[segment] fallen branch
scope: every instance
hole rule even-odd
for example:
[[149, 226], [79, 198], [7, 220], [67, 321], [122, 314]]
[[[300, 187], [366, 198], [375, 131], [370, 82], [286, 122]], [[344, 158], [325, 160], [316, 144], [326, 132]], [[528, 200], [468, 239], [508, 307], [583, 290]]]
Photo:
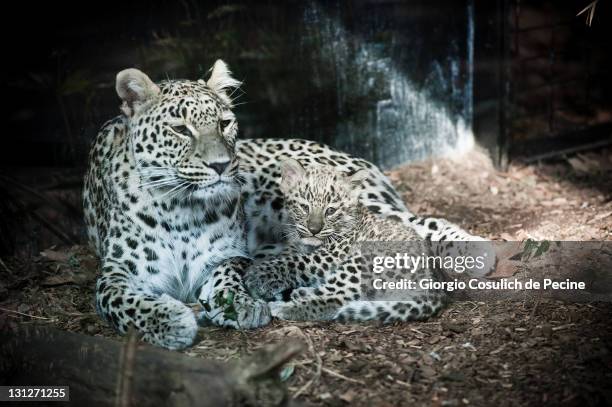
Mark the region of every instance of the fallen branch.
[[286, 386], [280, 381], [279, 372], [283, 365], [298, 354], [304, 346], [299, 342], [291, 341], [266, 348], [233, 364], [191, 357], [175, 352], [167, 351], [137, 342], [135, 335], [131, 335], [126, 342], [66, 332], [40, 326], [22, 326], [15, 329], [5, 329], [0, 332], [0, 375], [3, 385], [58, 386], [69, 385], [70, 405], [121, 406], [220, 406], [229, 405], [252, 406], [280, 406], [289, 404]]

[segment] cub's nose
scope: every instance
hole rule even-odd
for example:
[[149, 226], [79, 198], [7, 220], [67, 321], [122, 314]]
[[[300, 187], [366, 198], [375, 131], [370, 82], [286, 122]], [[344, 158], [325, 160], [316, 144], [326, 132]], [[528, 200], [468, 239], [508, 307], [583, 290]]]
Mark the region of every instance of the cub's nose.
[[223, 173], [230, 164], [230, 161], [226, 161], [224, 162], [220, 162], [212, 163], [208, 164], [209, 167], [213, 169], [220, 175]]
[[308, 228], [310, 232], [311, 232], [313, 236], [320, 232], [322, 228], [323, 227], [317, 226], [313, 227], [311, 226]]
[[322, 222], [316, 221], [312, 221], [312, 220], [307, 224], [308, 229], [312, 234], [314, 236], [322, 230], [323, 226]]

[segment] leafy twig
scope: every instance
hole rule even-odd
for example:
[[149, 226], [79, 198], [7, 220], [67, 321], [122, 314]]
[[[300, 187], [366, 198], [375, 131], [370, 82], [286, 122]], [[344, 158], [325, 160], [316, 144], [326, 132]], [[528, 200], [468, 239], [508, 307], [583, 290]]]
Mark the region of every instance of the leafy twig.
[[224, 315], [225, 319], [232, 320], [238, 322], [238, 314], [234, 304], [235, 295], [233, 291], [228, 291], [224, 297], [224, 291], [220, 291], [214, 296], [215, 305], [223, 310]]
[[523, 251], [521, 254], [521, 261], [527, 261], [531, 258], [536, 258], [540, 256], [548, 251], [550, 247], [550, 242], [546, 240], [539, 242], [535, 241], [531, 239], [527, 239], [524, 243]]

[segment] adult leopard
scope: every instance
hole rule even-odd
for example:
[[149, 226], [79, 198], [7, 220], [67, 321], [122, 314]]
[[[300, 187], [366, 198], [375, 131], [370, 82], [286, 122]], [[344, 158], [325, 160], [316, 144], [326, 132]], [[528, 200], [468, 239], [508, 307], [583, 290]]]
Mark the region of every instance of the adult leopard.
[[259, 139], [236, 141], [238, 127], [233, 113], [230, 89], [241, 85], [231, 75], [225, 63], [219, 60], [214, 64], [208, 81], [170, 80], [155, 84], [140, 70], [128, 69], [117, 74], [116, 90], [122, 101], [122, 114], [104, 125], [92, 145], [84, 187], [84, 210], [89, 239], [101, 260], [101, 273], [96, 286], [97, 312], [123, 334], [132, 326], [150, 343], [172, 349], [181, 349], [193, 343], [197, 332], [197, 316], [185, 303], [199, 302], [205, 307], [200, 318], [221, 326], [251, 328], [267, 324], [271, 318], [267, 304], [250, 297], [243, 286], [241, 272], [258, 249], [283, 243], [283, 226], [288, 220], [279, 186], [279, 161], [294, 157], [307, 167], [313, 164], [331, 165], [349, 174], [365, 168], [368, 174], [360, 202], [379, 216], [398, 218], [422, 237], [434, 240], [469, 240], [478, 239], [442, 219], [420, 218], [410, 213], [384, 174], [371, 163], [311, 141], [288, 139]]

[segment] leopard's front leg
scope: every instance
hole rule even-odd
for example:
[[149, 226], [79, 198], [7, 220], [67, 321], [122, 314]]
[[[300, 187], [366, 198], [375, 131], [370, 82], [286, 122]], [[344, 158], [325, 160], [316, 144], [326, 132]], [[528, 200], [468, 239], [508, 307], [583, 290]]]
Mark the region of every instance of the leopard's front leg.
[[166, 294], [157, 295], [141, 290], [134, 290], [134, 276], [128, 267], [112, 258], [104, 258], [102, 262], [101, 276], [97, 279], [96, 292], [96, 308], [99, 314], [113, 326], [120, 334], [126, 334], [131, 326], [140, 334], [143, 341], [169, 349], [183, 349], [191, 345], [196, 337], [198, 328], [195, 315], [191, 309], [181, 302]]
[[248, 329], [260, 327], [268, 324], [271, 319], [269, 307], [265, 302], [251, 297], [243, 285], [242, 275], [251, 262], [247, 258], [237, 257], [228, 260], [217, 266], [211, 277], [205, 283], [202, 289], [198, 300], [204, 309], [199, 317], [200, 322], [209, 322], [215, 325], [240, 329]]

